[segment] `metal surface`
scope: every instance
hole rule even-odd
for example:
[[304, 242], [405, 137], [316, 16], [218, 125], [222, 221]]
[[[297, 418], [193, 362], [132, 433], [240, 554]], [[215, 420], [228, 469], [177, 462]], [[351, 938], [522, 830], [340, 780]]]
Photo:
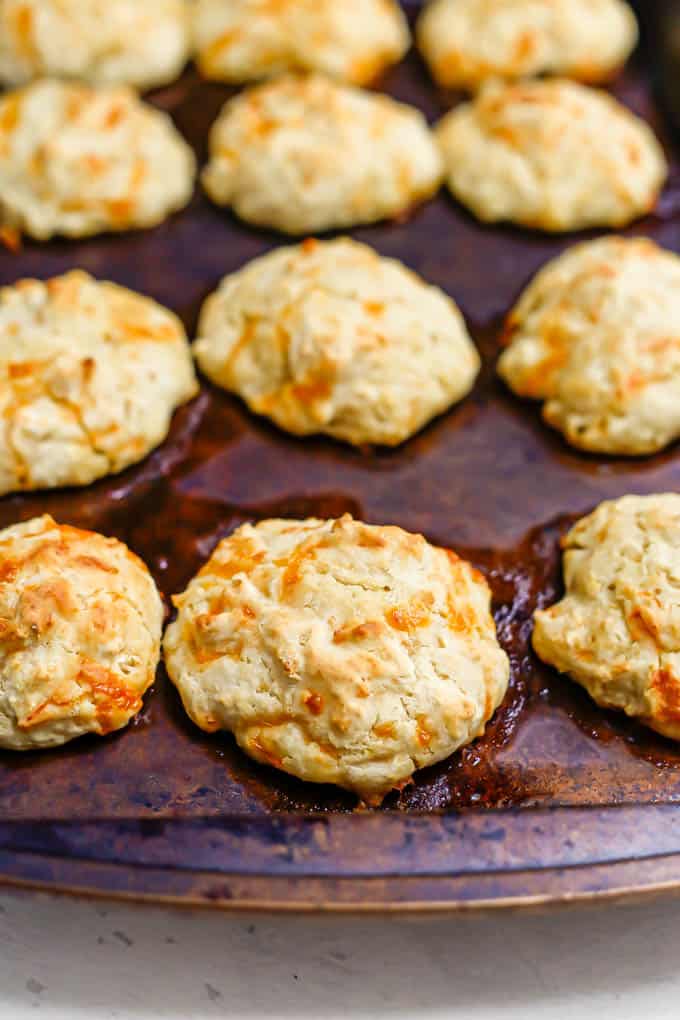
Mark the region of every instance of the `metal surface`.
[[[484, 370], [472, 396], [397, 451], [356, 451], [326, 439], [295, 440], [249, 414], [238, 401], [204, 384], [201, 395], [177, 416], [168, 443], [138, 467], [89, 488], [1, 499], [0, 527], [47, 510], [59, 520], [120, 536], [146, 560], [166, 596], [181, 589], [220, 538], [245, 520], [271, 516], [337, 515], [347, 510], [371, 522], [394, 522], [471, 557], [492, 583], [500, 637], [512, 660], [512, 689], [484, 738], [452, 759], [417, 775], [415, 783], [375, 812], [356, 812], [354, 799], [333, 789], [304, 784], [247, 760], [227, 735], [203, 735], [190, 724], [162, 668], [141, 716], [128, 730], [106, 739], [84, 738], [54, 753], [0, 755], [0, 880], [70, 891], [229, 907], [366, 910], [447, 909], [544, 902], [672, 889], [680, 886], [680, 753], [670, 742], [592, 705], [583, 691], [536, 662], [529, 647], [531, 613], [560, 593], [558, 539], [570, 520], [608, 496], [679, 489], [678, 449], [643, 461], [588, 457], [571, 450], [541, 423], [537, 410], [506, 392], [493, 374], [503, 317], [527, 280], [546, 260], [585, 235], [551, 238], [506, 227], [481, 227], [443, 193], [405, 221], [352, 232], [388, 255], [396, 256], [456, 297], [484, 356]], [[0, 252], [0, 284], [28, 275], [47, 277], [77, 265], [147, 293], [178, 311], [191, 331], [201, 302], [222, 275], [282, 240], [239, 224], [226, 212], [212, 208], [199, 191], [189, 209], [154, 231], [77, 243], [27, 244], [19, 255]], [[203, 160], [208, 126], [230, 90], [201, 82], [192, 71], [152, 99], [171, 112]], [[434, 120], [455, 98], [437, 93], [414, 54], [380, 84], [388, 93], [417, 104]], [[680, 252], [679, 166], [677, 162], [657, 214], [631, 228]], [[622, 100], [660, 126], [642, 60], [612, 87]]]
[[655, 55], [651, 65], [652, 79], [662, 108], [670, 126], [675, 134], [676, 142], [680, 135], [680, 0], [638, 0], [636, 6], [639, 19], [647, 47]]

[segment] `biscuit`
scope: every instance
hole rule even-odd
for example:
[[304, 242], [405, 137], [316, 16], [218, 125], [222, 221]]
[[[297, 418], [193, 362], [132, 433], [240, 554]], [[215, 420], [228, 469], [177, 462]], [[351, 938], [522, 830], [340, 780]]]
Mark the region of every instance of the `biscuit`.
[[124, 727], [142, 706], [142, 696], [154, 680], [160, 652], [163, 603], [146, 567], [121, 541], [58, 524], [48, 515], [0, 531], [0, 748], [26, 750], [54, 747], [87, 733], [107, 734]]
[[607, 94], [566, 80], [531, 81], [517, 85], [486, 87], [473, 101], [457, 107], [440, 122], [437, 131], [447, 170], [447, 181], [452, 194], [484, 222], [511, 221], [527, 227], [556, 232], [599, 226], [621, 227], [652, 210], [669, 171], [663, 152], [650, 127]]
[[216, 384], [241, 396], [253, 412], [268, 416], [282, 428], [297, 435], [323, 433], [356, 444], [398, 445], [471, 390], [481, 363], [456, 304], [439, 289], [429, 286], [395, 260], [382, 258], [370, 248], [346, 238], [324, 242], [310, 240], [266, 254], [225, 279], [203, 306], [194, 352], [201, 370]]
[[194, 8], [194, 39], [199, 69], [205, 77], [235, 83], [254, 80], [289, 70], [302, 71], [320, 71], [358, 85], [367, 84], [403, 57], [410, 45], [410, 34], [405, 18], [396, 0], [361, 0], [361, 4], [339, 3], [335, 0], [251, 0], [198, 0]]
[[572, 446], [591, 452], [619, 455], [642, 455], [656, 452], [680, 436], [680, 257], [643, 238], [610, 237], [578, 245], [545, 266], [525, 291], [506, 322], [509, 345], [499, 360], [498, 372], [518, 395], [543, 401], [543, 418], [561, 432]]
[[3, 226], [44, 241], [55, 235], [82, 237], [102, 232], [154, 226], [188, 203], [192, 193], [195, 173], [195, 157], [166, 114], [144, 103], [127, 87], [95, 87], [44, 79], [0, 98], [0, 220]]
[[370, 804], [378, 804], [391, 789], [406, 785], [415, 770], [442, 760], [483, 733], [486, 724], [505, 696], [509, 677], [509, 661], [497, 641], [488, 585], [479, 573], [453, 553], [431, 546], [424, 538], [393, 527], [368, 526], [347, 516], [335, 521], [264, 520], [256, 527], [245, 525], [219, 544], [210, 560], [175, 601], [179, 614], [166, 633], [163, 650], [168, 671], [192, 720], [205, 731], [230, 730], [243, 750], [254, 758], [306, 780], [343, 786]]
[[80, 78], [94, 83], [129, 84], [142, 88], [149, 88], [170, 82], [178, 76], [187, 60], [189, 51], [189, 24], [184, 0], [0, 0], [0, 82], [13, 86], [24, 84], [35, 78], [54, 76]]
[[198, 392], [189, 347], [181, 322], [169, 311], [149, 299], [111, 283], [99, 282], [76, 270], [48, 281], [26, 280], [0, 290], [0, 494], [22, 490], [86, 484], [138, 462], [166, 438], [174, 409]]
[[421, 112], [384, 96], [341, 85], [319, 75], [297, 77], [289, 75], [250, 89], [227, 102], [213, 128], [210, 137], [210, 161], [203, 174], [203, 186], [218, 205], [230, 205], [244, 221], [297, 235], [374, 222], [402, 214], [437, 191], [443, 176], [441, 156]]
[[536, 613], [533, 646], [542, 659], [583, 686], [600, 707], [621, 710], [671, 739], [680, 740], [680, 495], [674, 494], [628, 497], [601, 504], [593, 513], [577, 522], [563, 541], [566, 596], [554, 606]]
[[636, 44], [638, 36], [637, 22], [631, 7], [621, 0], [434, 0], [424, 10], [417, 24], [418, 45], [436, 81], [443, 86], [474, 91], [491, 78], [511, 80], [543, 74], [555, 74], [596, 84], [610, 78], [626, 61]]

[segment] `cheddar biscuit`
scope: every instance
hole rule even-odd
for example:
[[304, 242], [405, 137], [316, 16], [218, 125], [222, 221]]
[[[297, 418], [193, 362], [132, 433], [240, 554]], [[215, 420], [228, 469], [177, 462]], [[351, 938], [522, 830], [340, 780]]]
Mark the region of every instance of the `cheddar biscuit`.
[[47, 281], [26, 280], [0, 290], [0, 494], [22, 490], [86, 484], [138, 462], [166, 438], [174, 410], [197, 392], [197, 386], [188, 343], [182, 324], [175, 315], [151, 300], [111, 283], [99, 282], [79, 270]]
[[298, 235], [368, 223], [399, 215], [438, 191], [442, 177], [442, 160], [422, 113], [388, 97], [345, 86], [318, 75], [300, 77], [289, 75], [250, 89], [227, 101], [210, 135], [210, 161], [203, 174], [203, 184], [210, 197], [219, 205], [231, 206], [239, 217], [256, 225]]
[[0, 748], [26, 750], [54, 747], [87, 733], [103, 735], [124, 727], [141, 707], [143, 694], [153, 682], [160, 653], [163, 604], [146, 566], [118, 540], [56, 523], [50, 516], [44, 516], [0, 531]]
[[298, 246], [276, 249], [225, 278], [203, 307], [194, 351], [200, 368], [214, 383], [240, 395], [255, 413], [266, 415], [287, 431], [300, 435], [324, 433], [354, 444], [398, 445], [471, 390], [481, 362], [456, 305], [442, 291], [428, 285], [395, 260], [382, 258], [369, 247], [345, 238], [327, 242], [309, 240]]
[[245, 525], [219, 544], [212, 557], [176, 601], [178, 616], [165, 633], [164, 650], [167, 669], [192, 720], [205, 731], [231, 730], [242, 748], [254, 758], [306, 780], [340, 785], [375, 805], [392, 789], [406, 785], [415, 770], [443, 759], [479, 735], [507, 693], [509, 660], [498, 644], [486, 580], [458, 556], [398, 528], [369, 526], [346, 516], [338, 520], [267, 520], [254, 527]]
[[492, 78], [512, 80], [543, 74], [559, 75], [595, 84], [609, 78], [625, 63], [639, 37], [633, 8], [621, 0], [433, 0], [423, 11], [417, 26], [418, 45], [435, 79], [442, 86], [474, 90]]
[[674, 494], [628, 497], [601, 504], [593, 513], [577, 522], [563, 541], [566, 596], [552, 608], [535, 613], [534, 648], [541, 658], [582, 685], [601, 707], [621, 710], [671, 739], [680, 740], [680, 495]]
[[192, 193], [195, 171], [195, 157], [166, 114], [142, 102], [128, 87], [93, 87], [53, 80], [44, 80], [0, 98], [0, 218], [2, 225], [44, 241], [56, 235], [75, 237], [154, 226], [188, 203]]
[[185, 0], [0, 0], [0, 81], [7, 85], [22, 85], [35, 78], [54, 76], [78, 78], [95, 83], [128, 84], [143, 88], [149, 88], [170, 82], [178, 76], [188, 58], [190, 37], [188, 16]]
[[439, 123], [437, 134], [446, 165], [447, 183], [454, 196], [484, 222], [510, 221], [528, 227], [557, 233], [599, 226], [622, 227], [653, 209], [669, 170], [661, 148], [649, 126], [607, 94], [563, 79], [504, 86], [488, 86], [471, 102], [457, 107]]
[[274, 0], [196, 0], [194, 7], [194, 38], [199, 69], [205, 77], [235, 83], [254, 80], [286, 71], [319, 71], [359, 85], [367, 84], [404, 55], [410, 44], [410, 35], [406, 20], [396, 0], [363, 0], [358, 4], [339, 2], [335, 0]]
[[655, 453], [680, 436], [680, 257], [643, 238], [609, 237], [573, 247], [543, 268], [526, 290], [508, 318], [506, 336], [509, 345], [499, 360], [498, 370], [505, 381], [518, 395], [543, 401], [543, 418], [562, 433], [571, 445], [591, 452], [621, 455], [641, 455]]

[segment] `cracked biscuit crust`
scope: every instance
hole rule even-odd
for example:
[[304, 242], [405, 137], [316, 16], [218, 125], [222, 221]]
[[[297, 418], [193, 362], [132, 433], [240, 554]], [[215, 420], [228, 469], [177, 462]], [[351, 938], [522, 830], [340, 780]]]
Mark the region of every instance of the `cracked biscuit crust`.
[[189, 24], [185, 0], [0, 0], [0, 81], [7, 85], [21, 85], [35, 78], [51, 76], [81, 78], [95, 83], [130, 84], [144, 89], [171, 82], [180, 73], [189, 56]]
[[455, 197], [484, 222], [511, 221], [530, 228], [560, 232], [599, 226], [620, 227], [653, 210], [669, 170], [661, 147], [649, 126], [606, 93], [562, 79], [485, 87], [472, 102], [462, 104], [440, 120], [436, 133], [445, 160], [448, 186]]
[[176, 601], [178, 616], [165, 633], [164, 652], [169, 675], [178, 688], [188, 715], [205, 731], [231, 730], [242, 748], [256, 759], [309, 781], [333, 783], [353, 791], [367, 803], [378, 804], [391, 789], [405, 785], [415, 770], [442, 760], [483, 733], [486, 724], [505, 696], [509, 675], [508, 658], [498, 644], [486, 580], [459, 557], [399, 528], [370, 526], [346, 516], [336, 521], [267, 520], [254, 527], [247, 524], [219, 544], [212, 557]]
[[680, 495], [667, 494], [643, 497], [631, 496], [601, 504], [593, 513], [577, 522], [563, 541], [566, 596], [552, 608], [535, 613], [534, 647], [539, 657], [583, 686], [601, 707], [621, 710], [671, 739], [680, 740]]
[[396, 261], [380, 257], [370, 248], [346, 238], [328, 242], [306, 240], [302, 245], [274, 250], [226, 278], [203, 307], [194, 351], [200, 368], [215, 383], [240, 395], [254, 412], [268, 416], [284, 429], [298, 435], [324, 433], [354, 444], [398, 445], [471, 390], [481, 362], [456, 305], [442, 291], [428, 285]]
[[631, 7], [620, 0], [434, 0], [425, 9], [419, 20], [417, 30], [418, 44], [435, 79], [442, 86], [475, 90], [487, 80], [495, 78], [510, 80], [543, 74], [556, 74], [590, 83], [597, 83], [611, 77], [625, 62], [635, 46], [638, 36], [637, 23]]
[[524, 293], [507, 320], [506, 336], [509, 344], [499, 360], [498, 371], [510, 387], [521, 396], [544, 401], [543, 418], [562, 433], [571, 445], [587, 451], [620, 455], [644, 455], [658, 451], [680, 436], [680, 258], [646, 239], [611, 237], [575, 246], [543, 268]]
[[442, 180], [442, 160], [424, 117], [418, 110], [388, 97], [339, 84], [320, 75], [299, 76], [288, 75], [247, 90], [226, 103], [210, 134], [210, 161], [201, 178], [207, 192], [218, 205], [230, 205], [242, 220], [295, 235], [312, 233], [395, 217], [436, 193]]
[[174, 410], [198, 391], [190, 350], [181, 322], [169, 311], [149, 299], [111, 283], [96, 281], [83, 272], [75, 271], [48, 281], [26, 280], [0, 290], [0, 494], [22, 490], [86, 484], [138, 462], [166, 438]]
[[359, 85], [366, 84], [379, 76], [386, 68], [400, 60], [410, 46], [410, 33], [401, 8], [395, 0], [361, 0], [360, 4], [340, 3], [336, 0], [230, 0], [196, 0], [194, 18], [194, 35], [199, 70], [208, 78], [237, 83], [266, 77], [289, 70], [304, 71], [317, 70]]
[[164, 113], [141, 101], [128, 87], [95, 87], [44, 79], [0, 98], [0, 217], [2, 225], [44, 241], [56, 235], [82, 237], [108, 231], [116, 232], [156, 225], [191, 199], [196, 166], [193, 152]]
[[47, 515], [0, 531], [0, 748], [27, 750], [58, 746], [86, 733], [106, 734], [124, 727], [141, 707], [143, 694], [153, 682], [159, 657], [163, 609], [161, 598], [145, 565], [118, 540], [59, 524]]

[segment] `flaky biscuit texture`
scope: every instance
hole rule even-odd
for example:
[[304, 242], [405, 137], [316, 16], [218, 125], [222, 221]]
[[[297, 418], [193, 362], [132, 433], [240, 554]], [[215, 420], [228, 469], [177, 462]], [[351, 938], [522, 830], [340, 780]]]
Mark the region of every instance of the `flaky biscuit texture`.
[[535, 613], [534, 648], [540, 657], [582, 685], [601, 707], [621, 710], [671, 739], [680, 739], [680, 496], [674, 494], [631, 496], [601, 504], [597, 510], [577, 523], [563, 541], [566, 596], [552, 608]]
[[194, 351], [200, 368], [212, 381], [242, 397], [254, 412], [266, 415], [287, 431], [300, 435], [324, 433], [357, 445], [372, 444], [397, 445], [419, 430], [425, 423], [470, 392], [481, 363], [456, 304], [439, 289], [429, 286], [395, 260], [381, 258], [373, 249], [346, 238], [326, 242], [310, 240], [266, 254], [225, 279], [203, 307]]
[[0, 217], [2, 225], [44, 241], [56, 235], [75, 237], [154, 226], [189, 202], [194, 186], [195, 159], [191, 149], [174, 127], [168, 115], [141, 101], [135, 92], [126, 87], [97, 87], [46, 79], [7, 94], [0, 99]]
[[665, 156], [650, 127], [606, 93], [569, 81], [557, 79], [508, 85], [489, 85], [472, 102], [461, 104], [439, 122], [437, 134], [446, 165], [447, 183], [454, 196], [484, 222], [510, 221], [531, 228], [557, 233], [599, 226], [621, 227], [653, 210], [668, 172]]
[[190, 350], [182, 324], [174, 314], [149, 299], [111, 283], [97, 281], [79, 270], [47, 281], [26, 280], [0, 290], [0, 494], [13, 491], [86, 484], [138, 462], [166, 438], [174, 410], [198, 392]]
[[129, 84], [144, 89], [171, 82], [178, 76], [189, 56], [190, 26], [185, 0], [0, 0], [0, 81], [7, 85], [21, 85], [40, 77], [71, 77], [102, 84]]
[[342, 85], [320, 75], [299, 76], [288, 75], [245, 91], [226, 103], [210, 135], [210, 161], [201, 178], [209, 195], [218, 205], [230, 205], [243, 220], [294, 235], [308, 234], [399, 216], [437, 191], [442, 179], [442, 161], [431, 133], [420, 111], [385, 96]]
[[231, 730], [242, 748], [255, 759], [310, 781], [334, 783], [355, 792], [367, 803], [379, 803], [387, 792], [406, 783], [416, 769], [441, 760], [480, 734], [507, 692], [509, 661], [497, 642], [487, 582], [466, 561], [398, 528], [367, 526], [347, 516], [335, 521], [265, 521], [254, 527], [246, 524], [219, 545], [210, 560], [177, 600], [178, 618], [167, 630], [164, 646], [167, 668], [193, 721], [205, 731]]
[[513, 80], [543, 74], [559, 75], [590, 83], [601, 82], [611, 77], [626, 61], [637, 41], [638, 31], [635, 16], [629, 4], [620, 0], [433, 0], [423, 11], [417, 26], [418, 44], [436, 81], [441, 85], [474, 91], [490, 79]]
[[680, 257], [643, 238], [609, 237], [573, 247], [546, 266], [531, 283], [508, 318], [506, 336], [509, 345], [499, 359], [499, 373], [518, 395], [543, 401], [543, 418], [562, 433], [571, 445], [590, 452], [636, 456], [654, 453], [680, 437]]
[[0, 747], [17, 751], [55, 747], [86, 733], [104, 735], [124, 727], [141, 707], [143, 694], [153, 682], [159, 657], [163, 604], [146, 566], [118, 540], [55, 523], [51, 517], [45, 516], [0, 531]]
[[194, 7], [194, 37], [199, 69], [208, 78], [237, 83], [259, 79], [286, 71], [319, 71], [359, 85], [367, 84], [404, 55], [410, 44], [410, 33], [401, 8], [395, 0], [363, 0], [359, 3], [339, 3], [334, 0], [219, 0], [196, 0]]

